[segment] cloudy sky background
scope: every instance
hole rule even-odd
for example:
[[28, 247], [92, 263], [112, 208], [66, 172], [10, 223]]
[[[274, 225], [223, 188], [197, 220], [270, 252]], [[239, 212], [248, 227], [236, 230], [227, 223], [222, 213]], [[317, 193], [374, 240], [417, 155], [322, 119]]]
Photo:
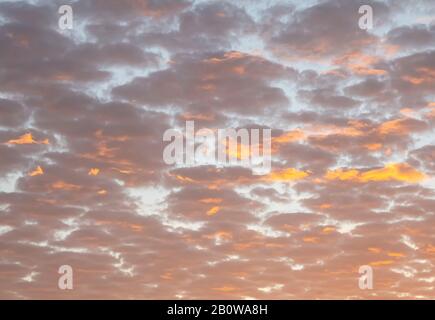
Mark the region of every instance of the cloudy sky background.
[[[60, 1], [39, 1], [0, 2], [0, 299], [93, 299], [216, 299], [435, 298], [435, 135], [435, 2], [431, 0], [377, 2], [350, 0], [302, 1], [96, 0]], [[253, 175], [249, 168], [205, 166], [178, 167], [166, 165], [163, 160], [163, 131], [184, 126], [186, 120], [194, 120], [196, 128], [272, 128], [273, 172], [263, 176]], [[57, 8], [66, 3], [74, 9], [74, 30], [59, 30]], [[60, 265], [71, 265], [74, 271], [74, 289], [68, 292], [57, 289]], [[367, 3], [374, 9], [374, 28], [367, 31], [358, 28], [358, 8]], [[358, 286], [358, 268], [368, 264], [374, 269], [374, 289], [362, 291]]]

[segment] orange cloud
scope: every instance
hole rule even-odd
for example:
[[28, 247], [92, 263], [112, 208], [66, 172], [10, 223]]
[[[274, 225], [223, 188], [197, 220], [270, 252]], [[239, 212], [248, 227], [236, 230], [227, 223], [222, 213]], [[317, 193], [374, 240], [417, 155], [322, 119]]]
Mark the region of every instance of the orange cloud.
[[420, 172], [409, 165], [405, 163], [393, 163], [391, 164], [387, 164], [384, 168], [366, 171], [367, 172], [361, 172], [355, 169], [345, 170], [341, 169], [333, 170], [328, 171], [325, 177], [328, 180], [355, 181], [356, 182], [385, 181], [399, 181], [412, 183], [416, 183], [421, 181], [425, 179], [426, 175]]
[[[225, 146], [225, 149], [226, 153], [231, 157], [234, 157], [238, 159], [238, 160], [242, 160], [250, 158], [251, 154], [251, 149], [250, 145], [246, 145], [242, 143], [240, 143], [236, 140], [230, 138], [228, 144], [226, 140], [226, 139], [220, 142]], [[230, 148], [231, 145], [236, 146], [236, 148]]]
[[222, 202], [224, 200], [220, 198], [205, 198], [200, 200], [201, 203], [210, 204], [210, 203], [214, 204], [218, 204]]
[[325, 204], [322, 204], [318, 207], [321, 209], [328, 209], [332, 207], [332, 204], [328, 203], [323, 203]]
[[129, 227], [131, 227], [129, 228], [135, 232], [139, 232], [144, 230], [142, 229], [144, 229], [142, 225], [131, 224]]
[[264, 177], [263, 179], [267, 181], [290, 181], [303, 179], [309, 175], [309, 173], [304, 171], [300, 171], [296, 169], [292, 168], [288, 168], [282, 170], [273, 172]]
[[212, 216], [218, 213], [220, 209], [220, 207], [219, 206], [215, 206], [213, 207], [207, 211], [207, 215], [210, 216]]
[[67, 183], [63, 181], [58, 181], [54, 183], [53, 182], [52, 187], [55, 189], [71, 191], [77, 190], [81, 189], [81, 186], [76, 185]]
[[379, 254], [382, 250], [381, 248], [371, 247], [369, 247], [368, 250], [369, 251], [376, 254]]
[[95, 176], [97, 176], [99, 174], [100, 170], [101, 169], [95, 168], [91, 168], [88, 173], [88, 175]]
[[223, 292], [232, 292], [237, 290], [237, 288], [230, 286], [222, 286], [224, 287], [213, 288], [213, 290]]
[[378, 181], [395, 180], [414, 183], [422, 181], [426, 176], [409, 165], [405, 163], [397, 163], [395, 164], [389, 164], [385, 167], [381, 169], [373, 170], [366, 172], [361, 175], [362, 182], [373, 181]]
[[326, 180], [339, 180], [344, 181], [353, 180], [357, 180], [360, 174], [358, 170], [354, 169], [348, 170], [339, 169], [335, 170], [329, 170], [325, 176]]
[[129, 175], [134, 173], [134, 170], [132, 169], [128, 169], [112, 168], [112, 170], [114, 170], [122, 174], [126, 174]]
[[365, 144], [364, 147], [369, 150], [372, 151], [377, 151], [381, 149], [382, 148], [382, 144], [378, 143], [373, 143], [369, 144]]
[[426, 250], [425, 248], [426, 253], [431, 254], [435, 254], [435, 246], [431, 244], [429, 244], [428, 246], [427, 244]]
[[304, 130], [305, 135], [316, 138], [319, 137], [323, 137], [333, 135], [338, 135], [350, 137], [358, 137], [363, 136], [367, 134], [367, 124], [357, 120], [348, 120], [348, 126], [324, 125], [313, 125], [306, 128]]
[[204, 60], [204, 61], [202, 62], [215, 64], [227, 61], [239, 59], [249, 56], [250, 55], [237, 51], [231, 51], [225, 53], [223, 58], [216, 58], [216, 57], [209, 59]]
[[9, 140], [7, 143], [8, 144], [14, 144], [18, 145], [25, 144], [49, 144], [49, 140], [47, 139], [40, 141], [35, 140], [30, 132], [25, 134], [16, 139]]
[[237, 66], [239, 67], [235, 67], [231, 70], [235, 73], [241, 75], [245, 74], [246, 71], [244, 67], [242, 66]]
[[43, 169], [39, 166], [35, 169], [35, 170], [29, 173], [28, 175], [32, 177], [40, 175], [43, 175], [44, 173]]
[[272, 143], [277, 143], [279, 144], [291, 142], [301, 140], [305, 138], [305, 136], [304, 132], [298, 129], [296, 130], [289, 131], [285, 133], [284, 133], [281, 135], [272, 139]]
[[232, 238], [232, 234], [228, 232], [224, 231], [217, 231], [216, 233], [209, 235], [205, 235], [204, 237], [208, 239], [218, 239], [231, 240]]
[[412, 84], [417, 85], [428, 83], [429, 84], [433, 83], [435, 80], [435, 70], [428, 68], [418, 68], [417, 71], [418, 75], [414, 76], [403, 76], [402, 79], [403, 80]]
[[186, 176], [178, 175], [176, 175], [176, 179], [182, 182], [187, 182], [191, 183], [195, 182], [194, 180]]
[[215, 119], [214, 115], [200, 114], [196, 114], [186, 113], [180, 116], [185, 120], [198, 120], [211, 121]]
[[410, 108], [402, 108], [400, 111], [401, 114], [407, 117], [412, 117], [416, 115], [414, 114], [416, 114], [414, 110]]
[[388, 121], [386, 122], [381, 124], [378, 129], [379, 133], [383, 135], [392, 134], [408, 134], [409, 132], [409, 127], [405, 124], [406, 119], [397, 119], [395, 120]]
[[324, 227], [322, 230], [322, 232], [328, 234], [334, 232], [336, 229], [333, 227]]
[[369, 264], [372, 266], [383, 266], [392, 264], [395, 262], [392, 260], [380, 260], [382, 261], [378, 261], [372, 262]]
[[162, 279], [167, 280], [172, 280], [173, 278], [173, 276], [171, 272], [167, 272], [159, 277]]
[[387, 255], [391, 257], [400, 258], [402, 258], [406, 256], [405, 254], [398, 252], [389, 252]]
[[304, 237], [303, 240], [304, 242], [309, 243], [318, 243], [319, 239], [320, 238], [314, 237]]
[[373, 65], [380, 61], [379, 57], [364, 54], [358, 51], [354, 51], [334, 61], [335, 64], [343, 66], [347, 68], [352, 72], [359, 75], [383, 75], [387, 73], [386, 70], [373, 68]]

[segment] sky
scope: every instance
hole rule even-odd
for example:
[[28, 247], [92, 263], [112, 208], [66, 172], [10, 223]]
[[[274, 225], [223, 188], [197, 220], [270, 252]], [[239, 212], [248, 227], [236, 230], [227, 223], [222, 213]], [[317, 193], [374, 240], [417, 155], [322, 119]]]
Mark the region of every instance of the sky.
[[[404, 1], [315, 0], [305, 1], [117, 0], [25, 1], [0, 2], [0, 299], [435, 299], [435, 2], [431, 0]], [[167, 165], [163, 158], [165, 130], [185, 128], [186, 121], [195, 121], [195, 128], [228, 128], [271, 129], [272, 162], [271, 173], [258, 175], [247, 166], [207, 164]], [[72, 266], [74, 289], [62, 290], [58, 285], [60, 266]], [[73, 29], [60, 29], [58, 8], [65, 4], [73, 9]], [[361, 4], [373, 7], [373, 28], [365, 30], [359, 27]], [[373, 271], [373, 289], [359, 288], [359, 267], [368, 265]]]

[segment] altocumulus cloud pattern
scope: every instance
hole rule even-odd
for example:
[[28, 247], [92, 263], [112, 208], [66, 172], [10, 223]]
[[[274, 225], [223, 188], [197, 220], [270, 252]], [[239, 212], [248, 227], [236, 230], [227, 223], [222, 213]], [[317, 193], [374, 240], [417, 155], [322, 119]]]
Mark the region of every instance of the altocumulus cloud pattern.
[[[5, 299], [250, 299], [435, 298], [435, 132], [435, 2], [431, 0], [402, 1], [316, 0], [292, 1], [88, 0], [66, 1], [1, 1], [0, 7], [0, 298]], [[196, 128], [271, 129], [271, 171], [258, 176], [247, 166], [228, 164], [166, 164], [163, 158], [165, 130], [184, 128], [187, 121], [194, 121]], [[362, 289], [358, 283], [360, 266], [373, 271], [373, 288]], [[359, 8], [364, 5], [372, 8], [373, 24], [362, 29]], [[60, 272], [73, 272], [72, 283], [58, 283]], [[235, 156], [239, 158], [245, 145], [241, 144]], [[67, 5], [72, 11], [58, 10]]]

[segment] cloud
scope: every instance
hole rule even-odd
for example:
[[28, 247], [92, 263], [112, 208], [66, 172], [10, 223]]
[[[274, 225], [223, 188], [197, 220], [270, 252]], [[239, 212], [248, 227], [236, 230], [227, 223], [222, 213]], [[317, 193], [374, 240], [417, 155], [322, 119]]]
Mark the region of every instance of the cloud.
[[39, 141], [35, 140], [34, 139], [31, 133], [27, 133], [23, 135], [16, 139], [12, 139], [8, 141], [7, 140], [7, 144], [12, 145], [31, 144], [44, 144], [48, 145], [49, 144], [49, 140], [47, 139]]
[[360, 173], [360, 171], [355, 169], [343, 170], [339, 169], [330, 171], [324, 177], [329, 180], [333, 180], [337, 179], [343, 181], [347, 181], [347, 180], [360, 182], [381, 181], [389, 181], [393, 180], [413, 183], [422, 181], [426, 177], [425, 174], [418, 171], [405, 163], [402, 164], [398, 163], [394, 163], [388, 164], [383, 168], [379, 169], [370, 170]]
[[[222, 53], [198, 55], [174, 55], [171, 68], [155, 72], [146, 77], [137, 77], [131, 82], [113, 89], [113, 94], [124, 99], [130, 99], [154, 106], [166, 107], [176, 105], [186, 108], [190, 111], [198, 111], [205, 108], [245, 114], [260, 112], [267, 112], [266, 108], [278, 107], [285, 104], [288, 100], [282, 89], [271, 85], [270, 81], [294, 77], [295, 72], [263, 58], [236, 51]], [[172, 91], [170, 96], [166, 95], [167, 90]]]
[[[285, 3], [275, 2], [223, 1], [81, 0], [71, 3], [74, 11], [74, 30], [58, 30], [58, 1], [38, 0], [0, 3], [0, 253], [0, 299], [302, 299], [433, 298], [434, 222], [434, 73], [433, 28], [430, 17], [435, 13], [434, 1], [378, 1], [366, 2], [335, 0]], [[203, 165], [167, 166], [162, 159], [165, 130], [185, 127], [185, 121], [195, 121], [195, 128], [271, 128], [273, 170], [268, 174], [255, 176], [249, 167]], [[359, 290], [356, 280], [360, 265], [371, 265], [375, 273], [375, 290]], [[57, 286], [59, 265], [72, 265], [74, 272], [74, 291], [60, 291]], [[360, 30], [358, 24], [360, 4], [370, 4], [374, 9], [374, 29]]]
[[[315, 60], [329, 58], [337, 55], [341, 55], [348, 52], [350, 48], [362, 48], [372, 46], [377, 40], [375, 35], [366, 32], [358, 27], [358, 20], [359, 18], [358, 9], [360, 5], [369, 3], [341, 1], [323, 1], [303, 9], [289, 12], [289, 23], [275, 23], [266, 25], [265, 33], [269, 49], [283, 59], [302, 59]], [[377, 19], [388, 16], [388, 8], [384, 3], [378, 2], [371, 2], [370, 4], [377, 13]]]

